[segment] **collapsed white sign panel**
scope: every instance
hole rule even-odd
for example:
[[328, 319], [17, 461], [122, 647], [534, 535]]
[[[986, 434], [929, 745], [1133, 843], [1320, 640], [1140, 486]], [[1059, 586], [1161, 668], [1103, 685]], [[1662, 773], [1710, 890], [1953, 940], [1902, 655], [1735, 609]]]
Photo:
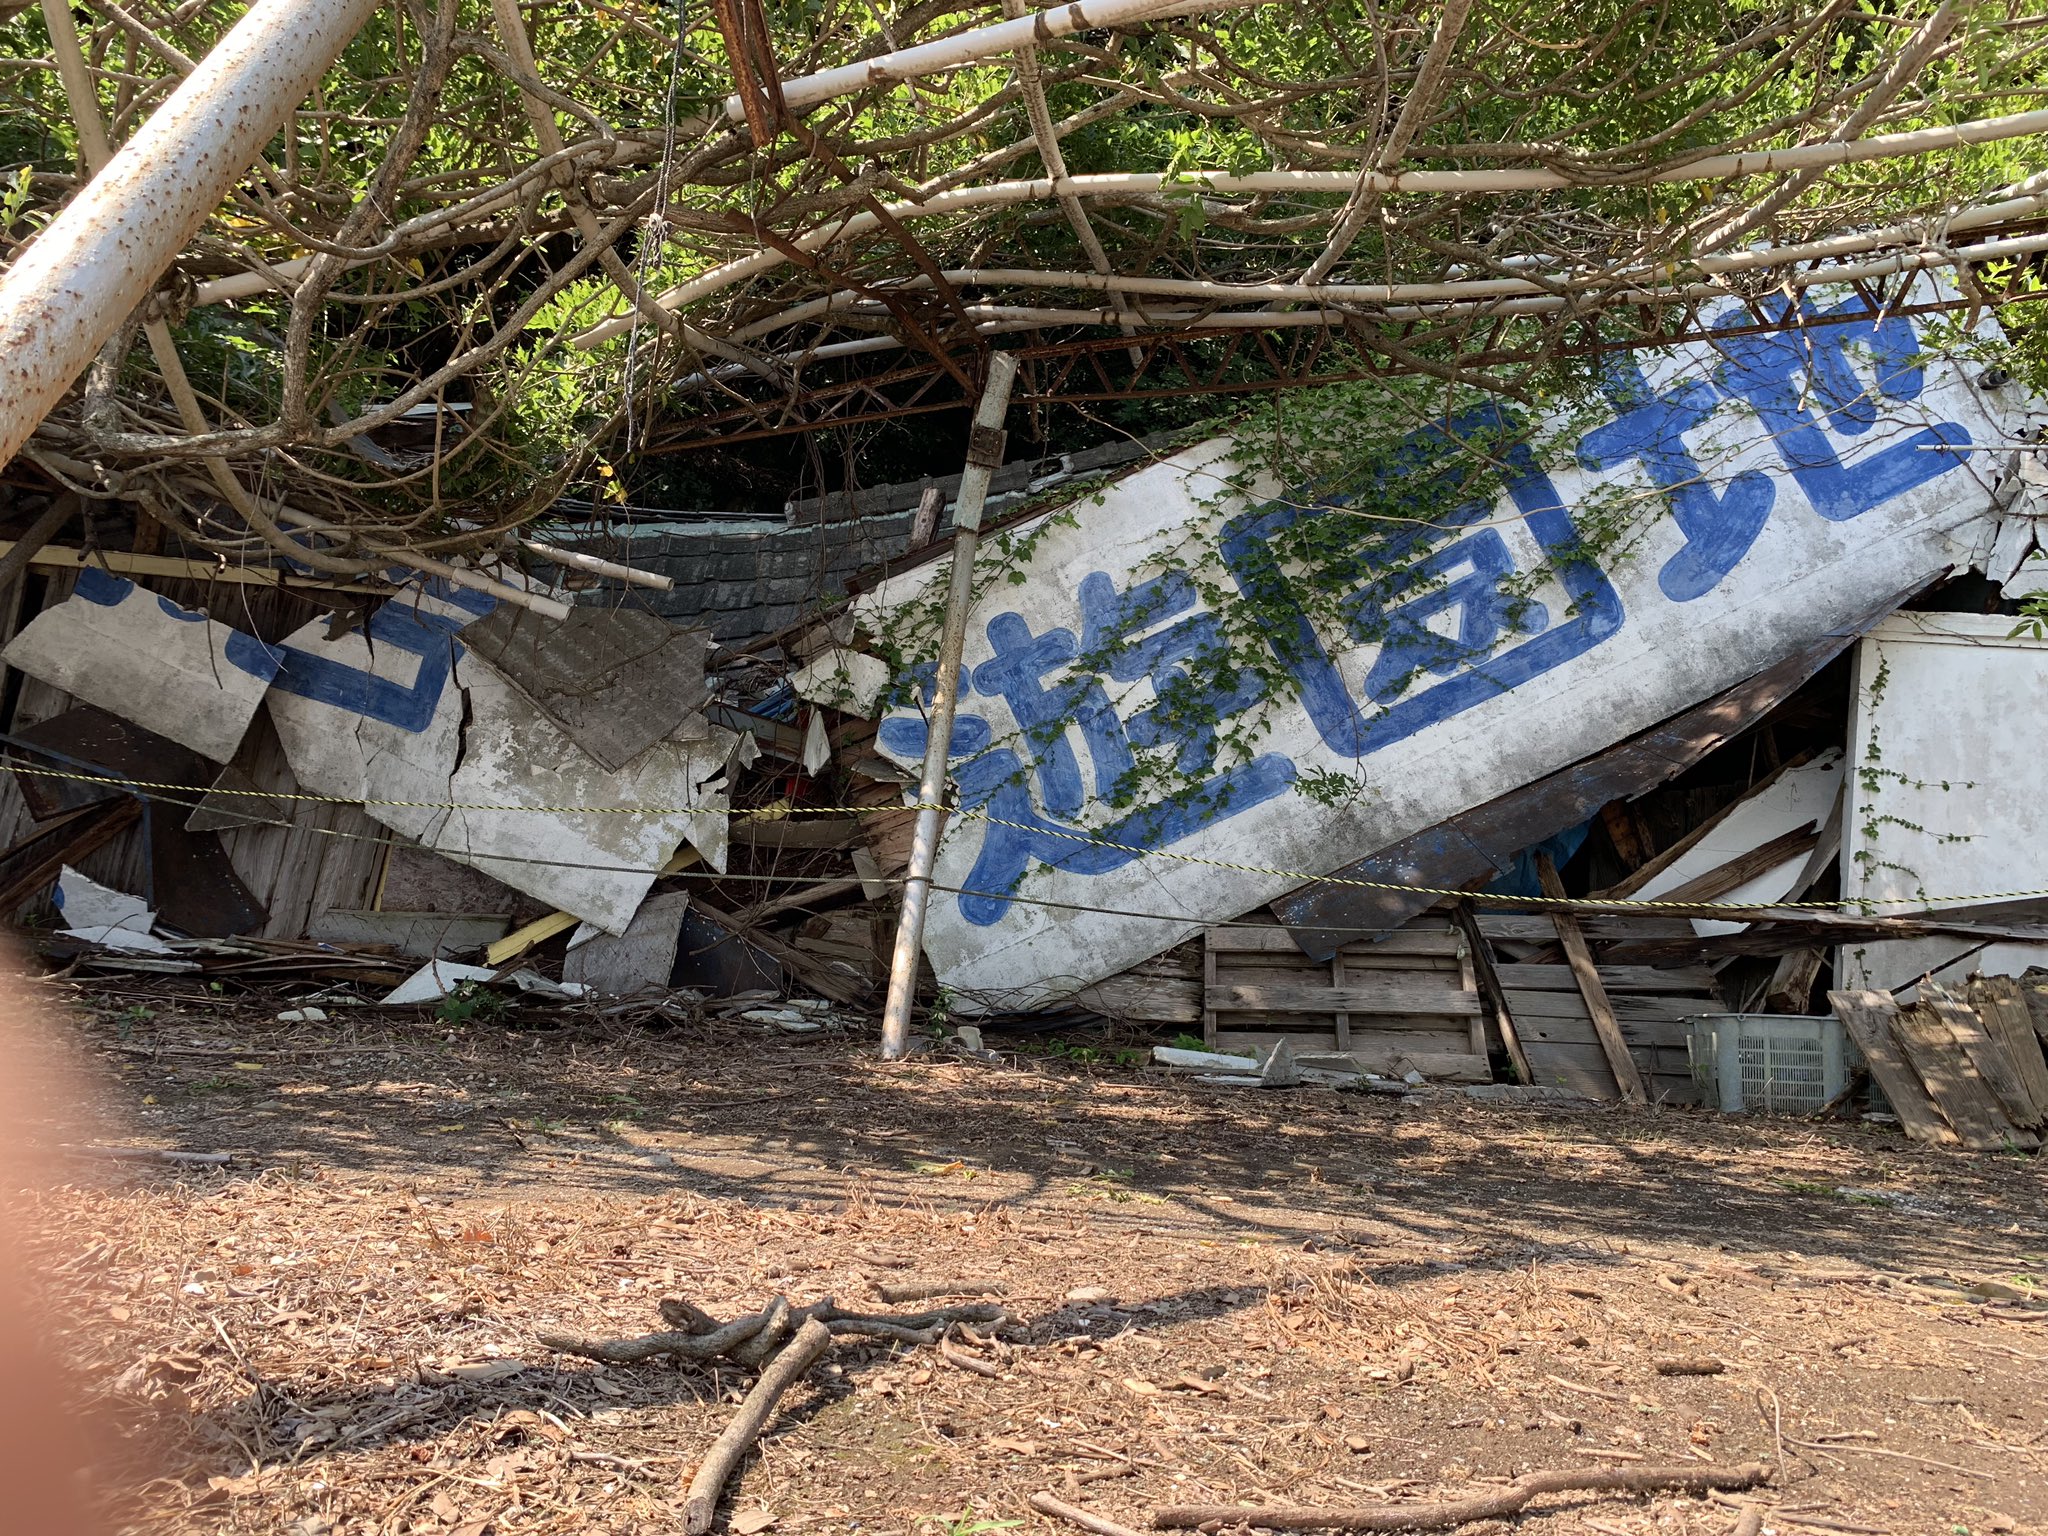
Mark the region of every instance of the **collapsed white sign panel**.
[[286, 642], [269, 706], [294, 774], [311, 792], [362, 801], [369, 815], [420, 843], [614, 934], [623, 934], [661, 867], [687, 837], [715, 868], [723, 868], [725, 809], [723, 774], [734, 738], [698, 718], [618, 772], [600, 766], [499, 676], [468, 654], [456, 635], [463, 626], [493, 609], [496, 599], [435, 581], [380, 607], [363, 630], [329, 640], [324, 622], [306, 626]]
[[[1612, 357], [1606, 366], [1607, 413], [1548, 462], [1509, 452], [1497, 502], [1439, 505], [1428, 480], [1467, 432], [1501, 423], [1458, 419], [1412, 436], [1418, 520], [1389, 533], [1311, 495], [1213, 506], [1233, 445], [1214, 439], [1113, 484], [1069, 519], [1040, 522], [1014, 579], [987, 582], [971, 613], [951, 772], [969, 816], [954, 819], [941, 849], [925, 946], [942, 984], [989, 1005], [1027, 1005], [1063, 996], [1300, 885], [1646, 728], [1731, 686], [1977, 552], [1999, 456], [1966, 450], [2010, 439], [2024, 405], [2015, 388], [1986, 393], [1962, 363], [1927, 355], [1912, 319], [1872, 315], [1856, 295], [1803, 298], [1804, 329], [1740, 335], [1753, 316], [1736, 307], [1718, 344]], [[1268, 706], [1205, 593], [1255, 602], [1270, 635], [1261, 670], [1287, 678], [1287, 696]], [[1620, 556], [1587, 557], [1582, 516], [1629, 495], [1659, 513]], [[863, 600], [870, 634], [901, 634], [904, 603], [932, 604], [944, 565], [903, 574]], [[1289, 534], [1327, 526], [1341, 555], [1322, 560], [1318, 604], [1300, 600]], [[903, 707], [882, 722], [881, 750], [910, 769], [926, 748], [922, 710]], [[1166, 757], [1186, 787], [1128, 804], [1132, 765]], [[1297, 790], [1308, 777], [1352, 779], [1357, 791], [1332, 805]], [[1218, 743], [1255, 721], [1262, 729], [1243, 752]], [[1334, 581], [1345, 622], [1326, 615]]]
[[[2041, 849], [2048, 846], [2048, 762], [2040, 751], [2036, 726], [2048, 709], [2048, 641], [2015, 633], [2010, 618], [1944, 613], [1899, 613], [1872, 631], [1856, 650], [1842, 872], [1843, 894], [1885, 902], [1879, 913], [1927, 906], [1970, 905], [2043, 886]], [[1980, 944], [1958, 936], [1848, 946], [1840, 955], [1844, 987], [1904, 990], [1928, 973], [1945, 982], [1973, 974], [2016, 975], [2048, 963], [2048, 946], [2019, 943]]]
[[178, 605], [129, 581], [88, 565], [80, 570], [70, 598], [36, 616], [0, 653], [0, 659], [35, 678], [221, 763], [231, 760], [279, 666], [279, 652], [247, 634]]

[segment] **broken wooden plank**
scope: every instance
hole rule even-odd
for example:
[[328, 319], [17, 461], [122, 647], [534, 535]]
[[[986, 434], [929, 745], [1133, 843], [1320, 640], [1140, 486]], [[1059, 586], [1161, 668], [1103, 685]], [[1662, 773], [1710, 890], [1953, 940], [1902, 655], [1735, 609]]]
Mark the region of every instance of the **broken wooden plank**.
[[1678, 904], [1711, 902], [1816, 849], [1820, 841], [1818, 826], [1810, 821], [1801, 826], [1775, 837], [1755, 848], [1693, 878], [1657, 897], [1657, 901]]
[[1996, 1101], [2005, 1118], [2016, 1127], [2028, 1127], [2039, 1123], [2026, 1082], [2020, 1078], [2018, 1067], [1991, 1034], [1977, 1010], [1953, 990], [1930, 982], [1919, 987], [1919, 1002], [1934, 1011], [1948, 1027]]
[[122, 833], [140, 818], [141, 801], [125, 796], [117, 799], [90, 803], [62, 813], [61, 817], [33, 827], [26, 836], [0, 854], [0, 921], [11, 921], [16, 909], [51, 886], [66, 864], [74, 864]]
[[[1376, 1041], [1356, 1043], [1347, 1053], [1366, 1072], [1397, 1077], [1412, 1069], [1424, 1079], [1435, 1082], [1491, 1082], [1492, 1070], [1485, 1056], [1447, 1049], [1410, 1049], [1399, 1043]], [[1266, 1048], [1285, 1038], [1298, 1054], [1333, 1055], [1326, 1036], [1307, 1038], [1301, 1035], [1270, 1031], [1235, 1031], [1226, 1029], [1219, 1033], [1219, 1042], [1226, 1051], [1251, 1047]]]
[[1974, 1152], [2038, 1146], [2038, 1138], [2013, 1126], [1944, 1016], [1945, 1011], [1925, 1002], [1899, 1008], [1891, 1020], [1892, 1031], [1914, 1070], [1965, 1148]]
[[1354, 974], [1350, 984], [1342, 988], [1283, 982], [1257, 985], [1219, 985], [1209, 989], [1205, 1005], [1210, 1011], [1333, 1014], [1339, 1012], [1372, 1015], [1472, 1016], [1479, 1012], [1478, 996], [1455, 984], [1431, 984], [1421, 981], [1383, 979], [1367, 982]]
[[[306, 575], [290, 569], [132, 553], [109, 549], [95, 549], [89, 552], [65, 546], [45, 546], [35, 550], [26, 561], [31, 568], [54, 571], [80, 571], [91, 565], [126, 576], [174, 578], [209, 583], [355, 592], [378, 597], [389, 595], [391, 588]], [[16, 541], [0, 541], [0, 558], [14, 553], [18, 546]]]
[[[1623, 1102], [1640, 1104], [1647, 1101], [1646, 1089], [1623, 1037], [1589, 947], [1575, 917], [1561, 912], [1551, 915], [1554, 928], [1575, 977]], [[1536, 864], [1543, 894], [1555, 900], [1566, 895], [1553, 859], [1546, 853], [1537, 853]]]
[[[1624, 1028], [1633, 1024], [1678, 1023], [1695, 1015], [1726, 1011], [1716, 997], [1622, 995], [1609, 995], [1610, 1009]], [[1582, 996], [1575, 988], [1569, 991], [1538, 991], [1509, 988], [1506, 995], [1518, 1017], [1528, 1020], [1551, 1018], [1590, 1018]]]
[[1112, 1019], [1181, 1025], [1199, 1025], [1204, 1017], [1198, 962], [1170, 963], [1172, 956], [1163, 956], [1080, 990], [1068, 1001]]
[[1468, 945], [1478, 991], [1487, 1002], [1518, 1082], [1529, 1084], [1534, 1082], [1530, 1064], [1520, 1036], [1513, 1009], [1500, 980], [1489, 943], [1483, 934], [1470, 901], [1459, 901], [1453, 909], [1453, 920], [1460, 928]]
[[2044, 1048], [2048, 1048], [2048, 984], [2021, 979], [2021, 991], [2035, 1035], [2042, 1041]]
[[[1689, 922], [1681, 918], [1645, 914], [1634, 916], [1596, 914], [1580, 917], [1581, 928], [1591, 942], [1603, 944], [1672, 941], [1691, 943], [1698, 939]], [[1536, 913], [1510, 913], [1480, 912], [1476, 919], [1481, 932], [1490, 942], [1553, 943], [1556, 933], [1547, 916]]]
[[1639, 893], [1714, 833], [1735, 814], [1774, 787], [1785, 775], [1809, 761], [1812, 754], [1800, 754], [1781, 763], [1719, 810], [1711, 814], [1671, 845], [1635, 869], [1624, 879], [1594, 894], [1606, 898], [1624, 898]]
[[[1676, 993], [1711, 995], [1716, 985], [1714, 975], [1703, 967], [1663, 967], [1603, 964], [1598, 967], [1603, 984], [1608, 993]], [[1568, 966], [1511, 963], [1496, 967], [1502, 986], [1512, 989], [1565, 991], [1575, 989], [1575, 979]]]
[[2009, 1061], [2024, 1098], [2024, 1116], [2019, 1123], [2035, 1128], [2048, 1123], [2048, 1059], [2035, 1032], [2020, 982], [2011, 977], [1981, 976], [1970, 979], [1967, 996], [1987, 1031]]
[[1766, 990], [1766, 1006], [1772, 1011], [1789, 1014], [1804, 1014], [1809, 1007], [1813, 987], [1826, 960], [1826, 950], [1815, 946], [1803, 946], [1780, 955]]
[[[1348, 936], [1343, 946], [1362, 958], [1384, 955], [1454, 958], [1458, 951], [1458, 936], [1446, 930], [1428, 930], [1419, 924], [1415, 929], [1394, 930], [1384, 933], [1359, 933]], [[1281, 954], [1309, 960], [1319, 958], [1306, 956], [1288, 929], [1276, 925], [1221, 925], [1208, 930], [1211, 947], [1220, 954], [1253, 953]]]
[[1864, 990], [1840, 990], [1828, 992], [1829, 1004], [1865, 1057], [1873, 1077], [1896, 1113], [1908, 1138], [1932, 1145], [1955, 1145], [1959, 1139], [1893, 1033], [1891, 1023], [1899, 1007], [1888, 992]]

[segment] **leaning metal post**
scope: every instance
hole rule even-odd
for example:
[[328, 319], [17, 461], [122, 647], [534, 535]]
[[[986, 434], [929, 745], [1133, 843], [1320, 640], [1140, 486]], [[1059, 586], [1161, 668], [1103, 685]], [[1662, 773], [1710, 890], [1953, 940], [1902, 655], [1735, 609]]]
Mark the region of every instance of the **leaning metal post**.
[[1002, 429], [1018, 364], [1013, 355], [997, 351], [991, 356], [986, 383], [975, 416], [956, 509], [950, 585], [928, 727], [929, 733], [919, 792], [919, 802], [883, 1020], [882, 1055], [891, 1061], [906, 1056], [918, 963], [941, 824], [941, 811], [982, 512], [992, 474], [1002, 461], [1004, 435]]
[[257, 0], [244, 17], [0, 278], [0, 464], [7, 464], [215, 209], [376, 8], [381, 0]]

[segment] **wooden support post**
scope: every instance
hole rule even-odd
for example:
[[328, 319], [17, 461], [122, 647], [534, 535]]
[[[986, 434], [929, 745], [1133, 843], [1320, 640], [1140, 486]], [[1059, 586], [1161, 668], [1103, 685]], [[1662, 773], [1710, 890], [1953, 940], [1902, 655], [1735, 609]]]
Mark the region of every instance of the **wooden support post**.
[[[1568, 913], [1552, 913], [1554, 927], [1624, 1102], [1639, 1104], [1647, 1102], [1647, 1092], [1607, 995], [1591, 951], [1576, 917]], [[1536, 862], [1543, 895], [1554, 900], [1564, 899], [1566, 894], [1554, 862], [1547, 853], [1538, 853]]]
[[1647, 863], [1654, 853], [1635, 810], [1626, 800], [1614, 800], [1602, 807], [1600, 818], [1618, 855], [1631, 873]]
[[908, 1033], [924, 926], [941, 825], [940, 805], [946, 791], [948, 762], [982, 511], [991, 477], [1001, 462], [1004, 420], [1018, 365], [1014, 355], [995, 351], [990, 358], [987, 380], [975, 416], [957, 506], [949, 590], [931, 707], [927, 721], [928, 736], [908, 873], [904, 889], [883, 1020], [882, 1051], [883, 1059], [898, 1060], [908, 1053]]
[[1825, 950], [1815, 946], [1806, 946], [1788, 951], [1780, 957], [1766, 991], [1766, 1005], [1772, 1010], [1788, 1014], [1805, 1014], [1809, 1009], [1812, 990], [1827, 956]]
[[1460, 900], [1453, 905], [1452, 914], [1465, 940], [1478, 989], [1494, 1014], [1496, 1025], [1518, 1081], [1524, 1084], [1534, 1084], [1535, 1078], [1524, 1048], [1504, 989], [1494, 964], [1491, 949], [1480, 927], [1472, 903], [1468, 900]]
[[936, 536], [937, 525], [945, 503], [944, 490], [936, 484], [924, 488], [913, 518], [907, 548], [913, 552], [931, 543]]

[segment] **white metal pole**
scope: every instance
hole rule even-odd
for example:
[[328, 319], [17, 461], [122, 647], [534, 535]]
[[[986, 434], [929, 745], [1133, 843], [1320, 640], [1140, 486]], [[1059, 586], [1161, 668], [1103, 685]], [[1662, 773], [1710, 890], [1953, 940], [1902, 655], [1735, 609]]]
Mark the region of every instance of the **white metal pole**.
[[1002, 430], [1017, 367], [1014, 355], [998, 351], [991, 356], [987, 380], [975, 414], [966, 464], [957, 500], [950, 583], [932, 704], [928, 717], [929, 736], [919, 790], [919, 803], [883, 1019], [882, 1057], [893, 1060], [907, 1055], [909, 1025], [942, 816], [939, 808], [946, 791], [946, 776], [983, 506], [993, 472], [1002, 462]]
[[156, 282], [376, 8], [380, 0], [257, 0], [243, 19], [0, 278], [0, 464], [7, 463]]
[[[1024, 46], [1056, 39], [1079, 32], [1173, 16], [1257, 5], [1265, 0], [1077, 0], [1032, 14], [783, 82], [782, 99], [791, 110], [798, 110], [875, 85], [896, 83], [969, 64]], [[739, 95], [728, 96], [724, 112], [734, 122], [745, 120]]]

